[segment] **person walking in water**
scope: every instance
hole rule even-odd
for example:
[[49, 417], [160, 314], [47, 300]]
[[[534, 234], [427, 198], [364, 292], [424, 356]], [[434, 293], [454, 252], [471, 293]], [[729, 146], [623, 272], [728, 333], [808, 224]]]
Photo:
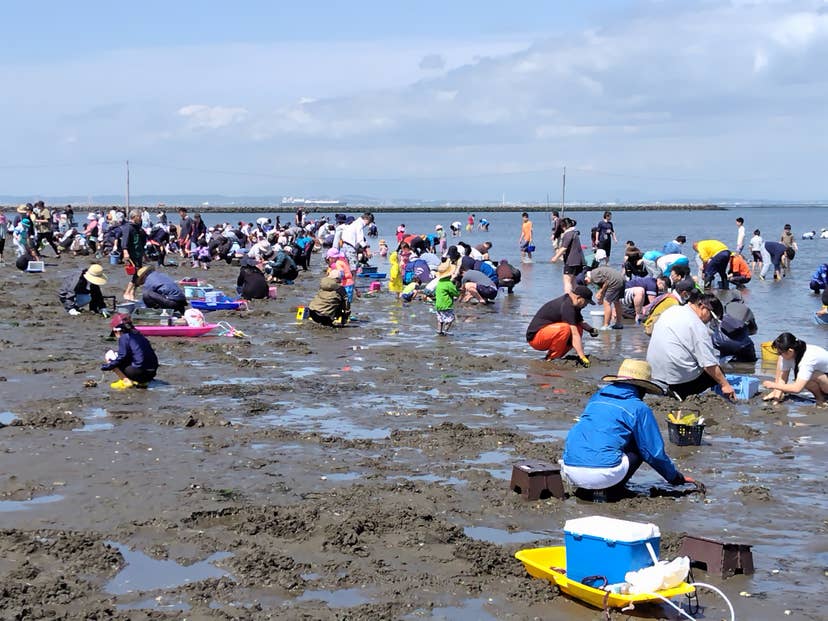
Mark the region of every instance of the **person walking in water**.
[[753, 231], [753, 235], [749, 242], [749, 248], [751, 252], [752, 262], [752, 271], [763, 271], [763, 256], [762, 252], [764, 247], [764, 241], [761, 236], [761, 231], [757, 229]]
[[745, 234], [744, 219], [741, 217], [736, 218], [737, 232], [736, 248], [735, 253], [741, 255], [745, 242]]
[[611, 253], [611, 248], [613, 241], [617, 243], [617, 239], [612, 221], [612, 213], [609, 211], [605, 211], [602, 219], [597, 225], [595, 229], [595, 237], [593, 241], [593, 246], [596, 250], [600, 249], [605, 251], [607, 259]]
[[519, 239], [519, 243], [521, 252], [521, 258], [522, 262], [531, 262], [534, 249], [533, 240], [533, 226], [531, 221], [527, 212], [523, 212], [522, 215], [521, 234]]

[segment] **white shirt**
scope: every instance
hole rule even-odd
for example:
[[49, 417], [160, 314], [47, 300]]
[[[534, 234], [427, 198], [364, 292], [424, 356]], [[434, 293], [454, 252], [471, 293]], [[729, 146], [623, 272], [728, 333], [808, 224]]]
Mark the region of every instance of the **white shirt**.
[[758, 235], [754, 235], [751, 239], [749, 243], [749, 247], [751, 251], [762, 252], [764, 243], [762, 237]]
[[350, 224], [346, 225], [342, 232], [341, 237], [342, 242], [351, 246], [355, 249], [358, 249], [366, 245], [366, 242], [364, 234], [364, 228], [366, 224], [362, 217], [358, 217]]
[[[805, 351], [799, 365], [798, 373], [795, 380], [803, 380], [807, 381], [811, 379], [815, 373], [828, 373], [828, 350], [816, 345], [807, 344]], [[782, 370], [792, 370], [795, 365], [795, 359], [782, 359]]]
[[737, 237], [737, 241], [736, 243], [737, 247], [741, 247], [744, 245], [745, 233], [745, 228], [743, 225], [738, 227]]
[[718, 356], [713, 346], [711, 333], [689, 304], [673, 306], [664, 311], [655, 324], [647, 352], [647, 361], [650, 365], [653, 379], [671, 385], [680, 384], [691, 381], [699, 377], [706, 367], [718, 365]]

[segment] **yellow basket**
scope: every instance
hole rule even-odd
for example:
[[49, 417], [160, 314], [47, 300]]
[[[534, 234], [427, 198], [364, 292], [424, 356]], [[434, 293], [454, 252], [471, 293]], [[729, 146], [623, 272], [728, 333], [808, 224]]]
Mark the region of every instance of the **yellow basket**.
[[772, 341], [766, 341], [761, 344], [761, 356], [763, 361], [775, 363], [778, 359], [778, 355], [775, 349], [773, 348]]

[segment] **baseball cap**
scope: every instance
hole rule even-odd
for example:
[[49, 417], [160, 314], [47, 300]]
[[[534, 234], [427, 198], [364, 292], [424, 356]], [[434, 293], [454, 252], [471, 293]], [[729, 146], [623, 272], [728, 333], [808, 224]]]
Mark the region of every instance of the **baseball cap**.
[[576, 286], [572, 289], [572, 293], [586, 300], [588, 304], [596, 304], [593, 300], [593, 293], [588, 287], [581, 285]]
[[688, 292], [696, 288], [696, 283], [690, 278], [686, 278], [677, 282], [674, 286], [675, 291], [680, 292]]

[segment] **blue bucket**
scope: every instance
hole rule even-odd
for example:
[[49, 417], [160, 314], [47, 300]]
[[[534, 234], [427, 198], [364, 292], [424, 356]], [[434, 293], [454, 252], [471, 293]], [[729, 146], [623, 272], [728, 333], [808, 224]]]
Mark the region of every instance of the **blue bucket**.
[[114, 252], [109, 254], [110, 265], [118, 265], [119, 263], [120, 258], [120, 254], [118, 253], [114, 253]]

